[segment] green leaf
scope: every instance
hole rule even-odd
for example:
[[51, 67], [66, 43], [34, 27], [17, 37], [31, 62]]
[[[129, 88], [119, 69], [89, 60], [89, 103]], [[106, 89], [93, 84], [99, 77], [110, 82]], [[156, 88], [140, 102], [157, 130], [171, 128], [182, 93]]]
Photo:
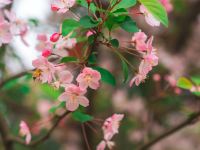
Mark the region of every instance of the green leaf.
[[196, 85], [200, 85], [200, 76], [195, 76], [191, 77], [191, 79]]
[[167, 13], [165, 9], [161, 3], [157, 0], [139, 0], [140, 3], [145, 6], [146, 9], [157, 19], [164, 25], [167, 27], [168, 25], [168, 18]]
[[122, 68], [124, 76], [124, 84], [128, 79], [129, 73], [128, 66], [126, 62], [122, 60]]
[[200, 92], [192, 92], [193, 94], [199, 97], [200, 97]]
[[93, 28], [99, 25], [99, 24], [101, 20], [95, 21], [97, 20], [95, 20], [89, 16], [85, 16], [81, 18], [79, 22], [82, 27], [87, 28]]
[[[112, 12], [119, 9], [123, 8], [126, 9], [132, 7], [136, 4], [136, 0], [121, 0], [121, 2], [115, 6], [112, 10]], [[113, 0], [112, 4], [110, 5], [113, 6], [117, 1], [118, 0]]]
[[78, 22], [76, 20], [72, 19], [67, 19], [63, 21], [62, 26], [62, 35], [64, 36], [68, 35], [68, 34], [76, 29], [80, 26]]
[[177, 86], [184, 89], [190, 90], [193, 86], [192, 82], [186, 78], [185, 77], [181, 77], [181, 79], [180, 77], [177, 83]]
[[94, 69], [100, 72], [101, 76], [102, 83], [103, 82], [113, 85], [111, 86], [114, 86], [116, 85], [116, 81], [114, 76], [107, 70], [103, 68], [99, 67], [91, 67]]
[[134, 22], [130, 16], [126, 16], [125, 20], [120, 24], [120, 27], [126, 31], [128, 32], [135, 33], [133, 32], [138, 32], [139, 30], [137, 26], [135, 20]]
[[68, 56], [67, 57], [64, 57], [61, 59], [61, 63], [76, 62], [77, 62], [78, 59], [76, 57]]
[[[77, 4], [78, 4], [88, 9], [88, 2], [87, 4], [86, 0], [76, 0]], [[94, 2], [90, 3], [90, 10], [94, 13], [95, 13], [97, 9], [94, 3], [92, 3]]]
[[76, 111], [72, 113], [72, 117], [73, 119], [82, 123], [84, 123], [88, 121], [90, 121], [94, 118], [93, 117], [89, 115], [82, 112]]
[[43, 84], [39, 87], [41, 87], [41, 89], [44, 93], [46, 95], [50, 98], [54, 100], [58, 98], [57, 97], [60, 95], [60, 91], [58, 90], [57, 90], [51, 86], [47, 84]]
[[88, 42], [89, 44], [93, 44], [95, 37], [95, 35], [90, 35], [88, 38]]
[[113, 47], [118, 48], [119, 46], [119, 41], [117, 39], [114, 39], [110, 40], [110, 42]]
[[89, 56], [88, 60], [88, 64], [92, 65], [96, 64], [97, 60], [96, 53], [94, 52]]

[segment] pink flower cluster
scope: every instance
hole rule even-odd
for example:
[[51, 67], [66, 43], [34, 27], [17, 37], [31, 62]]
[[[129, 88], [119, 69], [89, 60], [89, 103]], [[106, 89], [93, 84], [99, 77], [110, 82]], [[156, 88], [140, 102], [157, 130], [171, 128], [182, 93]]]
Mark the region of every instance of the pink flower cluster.
[[7, 0], [0, 0], [0, 46], [2, 46], [2, 44], [7, 44], [11, 42], [14, 35], [15, 36], [20, 36], [21, 39], [24, 44], [28, 46], [28, 44], [25, 40], [24, 38], [27, 33], [28, 29], [28, 27], [27, 23], [22, 20], [18, 18], [17, 18], [15, 13], [11, 11], [5, 10], [4, 7], [12, 2], [13, 1]]
[[106, 119], [104, 123], [102, 128], [104, 136], [104, 140], [101, 141], [97, 147], [97, 150], [103, 150], [107, 147], [106, 146], [110, 149], [112, 149], [114, 145], [114, 142], [112, 141], [111, 140], [115, 134], [117, 134], [119, 129], [120, 123], [120, 122], [124, 117], [124, 115], [122, 114], [113, 114], [112, 116]]
[[70, 111], [74, 111], [81, 105], [85, 107], [89, 106], [89, 101], [84, 95], [86, 94], [88, 86], [89, 87], [95, 90], [99, 88], [99, 82], [101, 78], [101, 76], [99, 72], [91, 68], [85, 67], [76, 79], [78, 85], [73, 84], [73, 78], [74, 78], [72, 73], [64, 67], [58, 67], [52, 63], [48, 61], [48, 59], [42, 56], [41, 57], [33, 61], [33, 65], [36, 69], [33, 74], [33, 77], [37, 80], [41, 81], [42, 83], [46, 83], [51, 84], [57, 88], [61, 87], [65, 87], [65, 92], [64, 92], [60, 95], [58, 99], [61, 101], [65, 101], [66, 103], [66, 108]]
[[152, 69], [153, 67], [158, 65], [158, 59], [159, 59], [157, 55], [156, 50], [152, 45], [153, 40], [153, 36], [148, 39], [146, 34], [144, 32], [138, 31], [140, 32], [135, 33], [133, 37], [132, 38], [132, 42], [133, 46], [135, 46], [137, 51], [139, 51], [143, 56], [143, 58], [139, 66], [139, 70], [136, 76], [132, 78], [132, 80], [130, 82], [130, 86], [132, 86], [134, 82], [137, 86], [146, 79], [147, 75]]

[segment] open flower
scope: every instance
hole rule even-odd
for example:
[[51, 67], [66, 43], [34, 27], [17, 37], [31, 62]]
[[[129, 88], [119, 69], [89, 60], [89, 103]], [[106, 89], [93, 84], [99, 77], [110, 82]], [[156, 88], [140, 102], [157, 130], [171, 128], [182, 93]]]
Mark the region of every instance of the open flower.
[[2, 44], [7, 44], [11, 42], [12, 38], [12, 34], [10, 32], [10, 25], [5, 19], [0, 16], [0, 46], [2, 46]]
[[140, 5], [140, 12], [144, 14], [145, 18], [146, 21], [149, 25], [154, 27], [155, 26], [160, 26], [160, 21], [159, 21], [146, 9], [144, 5]]
[[98, 89], [99, 85], [99, 81], [101, 78], [101, 74], [99, 72], [88, 67], [87, 67], [83, 69], [82, 73], [79, 74], [76, 80], [79, 84], [80, 87], [84, 89], [87, 89], [85, 88], [90, 87], [92, 89], [96, 89], [94, 90]]
[[135, 46], [138, 51], [145, 51], [146, 49], [146, 43], [145, 43], [147, 39], [147, 35], [143, 32], [139, 31], [140, 32], [136, 32], [132, 38], [131, 43], [132, 41], [133, 46]]
[[71, 72], [67, 70], [62, 71], [58, 72], [58, 82], [57, 80], [54, 84], [56, 88], [59, 88], [60, 86], [65, 87], [73, 81], [73, 76]]
[[42, 83], [49, 82], [47, 83], [51, 83], [54, 77], [55, 69], [54, 65], [47, 60], [47, 58], [43, 57], [41, 57], [37, 59], [32, 62], [33, 65], [36, 69], [33, 74], [33, 78], [37, 79], [38, 80], [42, 81]]
[[75, 5], [76, 0], [53, 0], [51, 4], [51, 7], [52, 11], [57, 11], [59, 13], [66, 13], [69, 9]]
[[151, 36], [147, 42], [147, 50], [146, 48], [147, 52], [143, 57], [144, 58], [144, 62], [152, 66], [157, 66], [158, 65], [158, 61], [159, 59], [157, 55], [156, 50], [152, 45], [153, 39], [153, 35], [152, 38]]
[[66, 108], [70, 111], [76, 111], [74, 110], [78, 109], [79, 105], [81, 105], [85, 107], [87, 107], [89, 105], [89, 101], [84, 95], [86, 92], [86, 90], [84, 90], [77, 86], [73, 84], [68, 85], [65, 89], [65, 92], [60, 95], [58, 99], [61, 101], [65, 101], [66, 103]]
[[101, 143], [97, 146], [97, 150], [104, 150], [106, 146], [107, 145], [109, 149], [112, 149], [113, 145], [114, 147], [114, 142], [111, 141], [111, 139], [112, 139], [114, 135], [118, 133], [119, 125], [120, 127], [120, 122], [124, 117], [124, 115], [122, 114], [113, 114], [112, 116], [106, 119], [104, 123], [102, 128], [104, 135], [104, 140], [100, 142]]
[[27, 122], [21, 121], [20, 123], [20, 127], [19, 134], [24, 137], [25, 135], [25, 140], [26, 144], [29, 144], [31, 140], [31, 133], [29, 128], [27, 124], [25, 123]]

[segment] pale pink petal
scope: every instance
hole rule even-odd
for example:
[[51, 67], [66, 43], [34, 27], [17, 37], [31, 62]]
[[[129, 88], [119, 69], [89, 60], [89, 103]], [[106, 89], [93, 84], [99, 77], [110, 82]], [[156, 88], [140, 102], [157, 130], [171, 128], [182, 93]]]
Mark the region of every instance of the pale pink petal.
[[74, 110], [78, 109], [79, 105], [79, 103], [77, 99], [68, 99], [66, 102], [66, 108], [70, 111], [76, 111]]
[[84, 96], [80, 96], [76, 99], [79, 101], [80, 105], [84, 106], [85, 107], [89, 106], [89, 100]]
[[105, 150], [106, 146], [106, 145], [105, 141], [101, 141], [98, 145], [96, 149], [97, 150]]

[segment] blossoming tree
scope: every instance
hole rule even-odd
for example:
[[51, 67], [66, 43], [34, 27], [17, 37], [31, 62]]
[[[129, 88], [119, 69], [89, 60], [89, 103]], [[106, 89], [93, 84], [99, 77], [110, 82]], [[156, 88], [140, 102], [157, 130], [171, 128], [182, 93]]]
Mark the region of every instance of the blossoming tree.
[[[102, 139], [96, 147], [97, 150], [111, 149], [115, 149], [116, 145], [112, 139], [118, 132], [120, 123], [127, 115], [116, 113], [107, 118], [104, 122], [96, 117], [86, 113], [88, 108], [92, 107], [94, 104], [88, 95], [90, 95], [101, 87], [105, 83], [109, 84], [113, 86], [126, 83], [129, 88], [140, 85], [147, 80], [148, 75], [158, 63], [159, 59], [157, 53], [159, 51], [154, 45], [154, 35], [148, 35], [144, 32], [140, 28], [131, 16], [143, 16], [147, 25], [154, 27], [162, 26], [168, 27], [168, 21], [167, 12], [172, 11], [173, 7], [169, 0], [77, 0], [52, 0], [49, 8], [55, 13], [59, 15], [64, 15], [69, 11], [73, 17], [64, 19], [55, 32], [50, 35], [41, 33], [36, 36], [37, 44], [34, 48], [41, 54], [38, 58], [32, 61], [34, 68], [31, 72], [35, 84], [42, 84], [51, 86], [58, 91], [63, 91], [58, 96], [55, 103], [48, 110], [51, 115], [49, 122], [52, 122], [46, 134], [32, 138], [34, 126], [28, 126], [29, 123], [22, 121], [19, 126], [19, 135], [25, 137], [25, 141], [21, 138], [10, 134], [8, 128], [4, 127], [5, 121], [0, 121], [4, 124], [0, 126], [0, 131], [2, 127], [2, 138], [6, 149], [12, 149], [12, 143], [17, 143], [28, 146], [35, 146], [45, 141], [59, 124], [66, 116], [70, 116], [82, 124], [89, 124], [89, 122], [100, 120], [102, 127], [103, 134]], [[9, 10], [8, 6], [12, 4], [12, 0], [0, 0], [0, 46], [5, 46], [9, 44], [14, 36], [19, 36], [23, 44], [29, 45], [25, 38], [26, 34], [31, 30], [27, 22], [17, 17], [14, 12]], [[116, 83], [117, 75], [114, 75], [108, 70], [98, 64], [99, 51], [98, 46], [105, 47], [107, 53], [113, 53], [117, 58], [124, 77], [121, 83]], [[121, 41], [114, 36], [113, 31], [121, 32], [122, 29], [133, 37], [128, 41]], [[82, 127], [85, 141], [89, 150], [90, 148], [85, 131], [84, 126]], [[74, 7], [83, 9], [83, 15], [76, 12]], [[27, 74], [27, 71], [13, 77], [17, 78]], [[161, 76], [155, 75], [153, 80], [159, 81]], [[136, 65], [130, 61], [130, 58], [135, 60], [140, 65]], [[185, 81], [180, 81], [180, 87], [185, 87]], [[192, 86], [187, 89], [196, 90], [200, 87]], [[124, 47], [123, 42], [131, 44]], [[2, 88], [6, 81], [0, 84]], [[128, 10], [135, 8], [133, 12]], [[17, 118], [19, 119], [24, 120], [23, 118]]]

